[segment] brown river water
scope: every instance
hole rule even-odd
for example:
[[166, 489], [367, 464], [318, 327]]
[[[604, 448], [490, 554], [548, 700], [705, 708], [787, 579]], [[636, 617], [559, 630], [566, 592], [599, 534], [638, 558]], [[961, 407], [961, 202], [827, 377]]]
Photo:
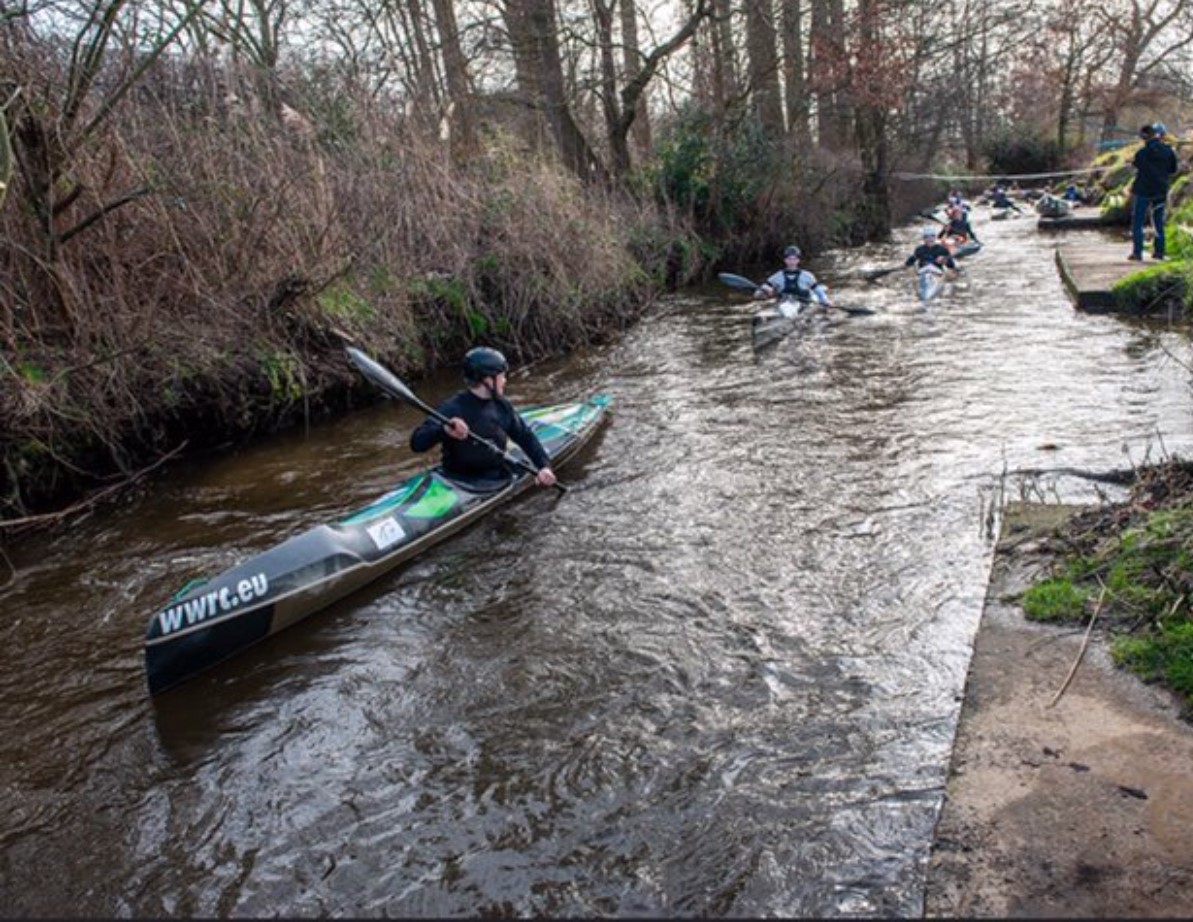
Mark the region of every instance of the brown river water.
[[[1187, 451], [1193, 413], [1187, 338], [1170, 330], [1075, 312], [1057, 280], [1052, 245], [1029, 218], [993, 223], [977, 216], [986, 250], [966, 261], [967, 281], [923, 310], [901, 274], [876, 285], [845, 281], [853, 268], [897, 261], [914, 245], [915, 228], [902, 228], [896, 244], [825, 256], [812, 264], [843, 303], [876, 306], [878, 315], [841, 318], [754, 352], [743, 294], [717, 286], [672, 296], [615, 343], [514, 373], [509, 394], [522, 406], [606, 392], [615, 398], [610, 424], [559, 473], [571, 492], [537, 491], [518, 499], [347, 600], [154, 700], [146, 694], [142, 642], [148, 620], [189, 578], [213, 574], [316, 523], [340, 519], [426, 464], [405, 445], [419, 414], [392, 401], [205, 462], [174, 466], [134, 498], [9, 549], [0, 595], [0, 916], [920, 916], [923, 879], [987, 581], [1000, 500], [1023, 495], [1078, 503], [1098, 499], [1096, 484], [1068, 474], [1020, 475], [1020, 469], [1110, 469]], [[432, 403], [459, 385], [450, 375], [411, 384]]]

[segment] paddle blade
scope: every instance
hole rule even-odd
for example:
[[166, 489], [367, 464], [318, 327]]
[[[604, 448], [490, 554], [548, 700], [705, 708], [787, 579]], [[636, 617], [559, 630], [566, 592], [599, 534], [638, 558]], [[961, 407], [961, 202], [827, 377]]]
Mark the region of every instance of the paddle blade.
[[833, 304], [832, 308], [846, 312], [852, 315], [860, 316], [873, 315], [877, 313], [876, 309], [862, 306], [839, 305]]
[[902, 264], [894, 266], [865, 270], [860, 274], [868, 281], [876, 281], [905, 267]]
[[355, 347], [349, 346], [346, 351], [349, 361], [366, 377], [384, 391], [413, 405], [422, 408], [423, 404], [393, 373]]
[[722, 272], [718, 274], [718, 279], [724, 284], [737, 289], [755, 291], [760, 287], [757, 283], [747, 278], [735, 274]]

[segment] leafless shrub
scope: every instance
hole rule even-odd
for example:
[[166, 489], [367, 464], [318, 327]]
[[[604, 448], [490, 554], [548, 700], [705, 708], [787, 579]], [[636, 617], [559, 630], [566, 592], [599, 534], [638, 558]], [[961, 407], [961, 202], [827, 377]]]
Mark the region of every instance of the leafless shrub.
[[[31, 501], [108, 475], [125, 477], [134, 466], [175, 447], [181, 434], [199, 423], [225, 434], [287, 422], [321, 392], [352, 379], [342, 361], [342, 332], [387, 358], [401, 372], [414, 374], [457, 358], [471, 342], [486, 341], [526, 355], [563, 350], [622, 324], [640, 311], [658, 285], [625, 244], [638, 227], [645, 233], [665, 222], [647, 206], [582, 191], [554, 165], [497, 139], [468, 167], [453, 166], [439, 140], [350, 97], [339, 99], [341, 121], [331, 131], [305, 111], [300, 79], [282, 108], [258, 104], [253, 76], [192, 61], [161, 60], [89, 143], [71, 152], [71, 198], [57, 201], [48, 222], [33, 220], [18, 194], [0, 204], [0, 380], [0, 433], [0, 507], [23, 513]], [[15, 121], [16, 144], [28, 156], [54, 118], [55, 57], [31, 55], [21, 66], [25, 108]]]

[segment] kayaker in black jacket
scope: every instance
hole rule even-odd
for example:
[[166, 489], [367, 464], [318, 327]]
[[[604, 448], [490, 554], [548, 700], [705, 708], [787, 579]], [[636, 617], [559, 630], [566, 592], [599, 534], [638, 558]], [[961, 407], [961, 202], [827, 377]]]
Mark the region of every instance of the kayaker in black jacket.
[[936, 266], [942, 270], [946, 268], [959, 271], [950, 250], [942, 243], [937, 240], [937, 233], [935, 227], [925, 226], [922, 230], [922, 242], [907, 259], [904, 264], [908, 267], [914, 267], [918, 270], [930, 266]]
[[1132, 250], [1127, 259], [1138, 261], [1142, 259], [1144, 244], [1144, 228], [1150, 209], [1155, 235], [1153, 245], [1153, 257], [1158, 260], [1165, 259], [1165, 241], [1164, 226], [1166, 201], [1172, 176], [1176, 173], [1178, 165], [1175, 151], [1157, 136], [1155, 126], [1149, 124], [1141, 127], [1139, 136], [1145, 141], [1132, 160], [1137, 172], [1131, 189], [1134, 199], [1132, 229]]
[[1000, 185], [996, 185], [990, 194], [992, 207], [999, 209], [1009, 209], [1013, 210], [1017, 213], [1022, 214], [1023, 212], [1009, 196], [1004, 188]]
[[442, 469], [450, 476], [472, 481], [509, 479], [511, 470], [494, 450], [469, 436], [477, 436], [504, 449], [510, 439], [521, 448], [537, 470], [536, 481], [541, 486], [555, 486], [556, 478], [549, 464], [549, 458], [540, 441], [504, 395], [508, 364], [501, 352], [487, 347], [476, 347], [465, 354], [464, 375], [467, 386], [439, 406], [437, 411], [448, 423], [429, 417], [412, 432], [409, 445], [414, 452], [425, 452], [437, 444], [442, 446]]

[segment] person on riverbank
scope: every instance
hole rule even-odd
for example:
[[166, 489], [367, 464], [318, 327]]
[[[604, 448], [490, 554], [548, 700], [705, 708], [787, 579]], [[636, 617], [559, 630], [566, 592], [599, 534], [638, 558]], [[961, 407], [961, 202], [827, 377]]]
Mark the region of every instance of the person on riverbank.
[[442, 468], [447, 475], [470, 481], [506, 481], [511, 475], [511, 469], [497, 452], [470, 436], [478, 437], [504, 449], [510, 439], [521, 448], [537, 470], [536, 481], [540, 486], [555, 486], [556, 478], [549, 464], [549, 457], [538, 438], [504, 395], [509, 365], [503, 354], [495, 349], [481, 346], [471, 349], [464, 357], [464, 376], [466, 387], [441, 404], [436, 410], [447, 422], [429, 416], [412, 432], [409, 443], [412, 450], [421, 453], [439, 444], [442, 448]]
[[755, 299], [790, 298], [806, 303], [814, 300], [824, 306], [833, 306], [826, 287], [812, 273], [800, 267], [801, 252], [798, 246], [790, 245], [783, 250], [784, 266], [768, 278], [754, 293]]
[[1155, 233], [1153, 244], [1153, 257], [1159, 261], [1165, 258], [1165, 236], [1164, 229], [1166, 204], [1170, 183], [1178, 167], [1176, 155], [1172, 147], [1164, 143], [1157, 134], [1155, 125], [1147, 124], [1142, 126], [1139, 133], [1143, 143], [1132, 160], [1137, 172], [1131, 188], [1133, 198], [1132, 225], [1132, 249], [1127, 259], [1135, 261], [1143, 260], [1144, 232], [1149, 212]]
[[942, 272], [946, 269], [960, 272], [951, 252], [938, 238], [936, 229], [931, 226], [924, 226], [921, 232], [922, 241], [905, 261], [905, 267], [914, 267], [916, 271], [935, 266]]

